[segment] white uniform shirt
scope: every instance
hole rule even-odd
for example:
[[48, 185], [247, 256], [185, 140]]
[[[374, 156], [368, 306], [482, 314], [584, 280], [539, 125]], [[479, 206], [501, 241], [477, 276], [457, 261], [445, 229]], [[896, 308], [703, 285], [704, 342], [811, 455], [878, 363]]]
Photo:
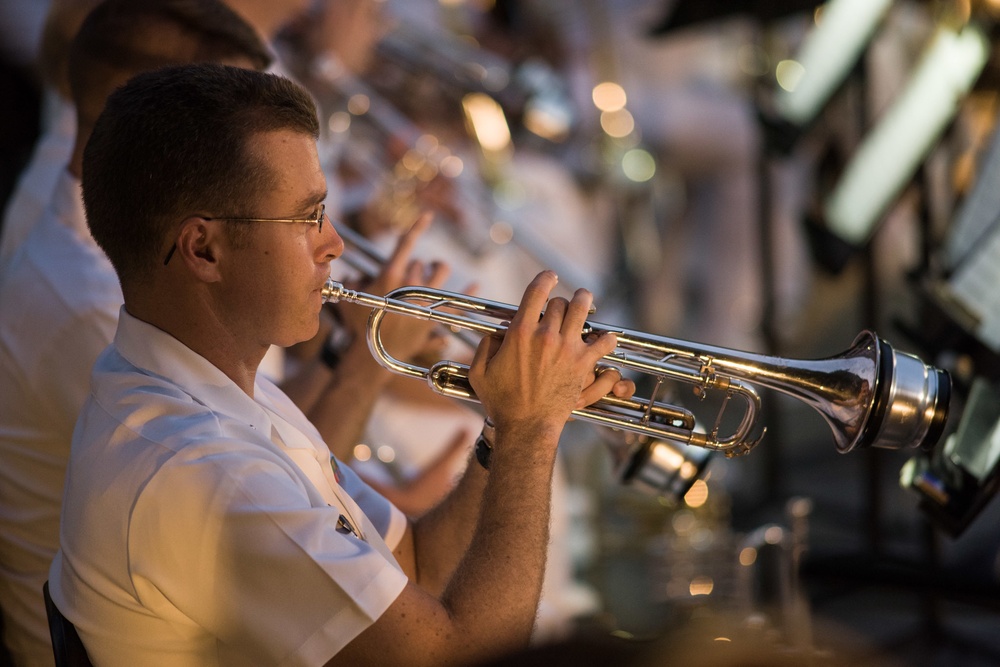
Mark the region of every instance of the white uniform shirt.
[[50, 124], [39, 139], [28, 164], [22, 172], [7, 204], [0, 233], [0, 262], [6, 262], [14, 253], [46, 211], [58, 181], [72, 154], [76, 132], [76, 109], [67, 101], [56, 94], [48, 93], [49, 99], [53, 106]]
[[89, 379], [93, 362], [114, 336], [122, 296], [117, 277], [102, 251], [96, 246], [86, 227], [77, 180], [63, 169], [48, 210], [0, 273], [0, 512], [0, 598], [6, 625], [5, 641], [20, 665], [52, 665], [53, 659], [41, 590], [58, 545], [58, 527], [64, 476], [74, 424], [89, 391]]
[[[76, 625], [94, 662], [103, 665], [318, 665], [327, 660], [378, 618], [402, 591], [407, 579], [390, 553], [406, 529], [404, 515], [342, 465], [338, 484], [327, 448], [301, 412], [270, 382], [258, 377], [253, 400], [209, 362], [166, 333], [122, 312], [114, 343], [95, 363], [91, 394], [77, 424], [66, 482], [60, 550], [50, 570], [50, 587], [57, 606]], [[344, 527], [344, 520], [352, 525], [363, 540]]]

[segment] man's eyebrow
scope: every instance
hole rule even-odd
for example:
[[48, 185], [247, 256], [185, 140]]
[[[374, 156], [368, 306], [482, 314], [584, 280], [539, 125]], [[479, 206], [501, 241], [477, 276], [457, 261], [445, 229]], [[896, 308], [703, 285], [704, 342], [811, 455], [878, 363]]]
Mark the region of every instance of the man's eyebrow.
[[315, 206], [323, 202], [328, 197], [328, 190], [324, 189], [324, 190], [315, 192], [307, 195], [297, 202], [297, 208], [304, 209], [310, 206]]

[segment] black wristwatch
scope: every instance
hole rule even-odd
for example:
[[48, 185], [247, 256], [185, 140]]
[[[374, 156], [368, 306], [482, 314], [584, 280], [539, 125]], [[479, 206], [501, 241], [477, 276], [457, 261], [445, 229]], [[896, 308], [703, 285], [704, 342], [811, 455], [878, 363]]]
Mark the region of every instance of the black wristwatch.
[[475, 443], [475, 454], [478, 462], [484, 469], [489, 470], [492, 451], [492, 446], [494, 441], [495, 431], [494, 425], [490, 419], [486, 418], [484, 422], [483, 428]]

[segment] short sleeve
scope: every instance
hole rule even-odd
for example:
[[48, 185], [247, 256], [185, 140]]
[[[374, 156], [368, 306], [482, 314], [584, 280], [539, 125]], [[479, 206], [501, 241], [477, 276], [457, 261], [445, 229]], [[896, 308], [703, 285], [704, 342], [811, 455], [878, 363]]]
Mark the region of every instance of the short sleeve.
[[128, 548], [134, 587], [140, 602], [160, 617], [174, 620], [178, 625], [195, 624], [217, 637], [223, 664], [258, 663], [301, 665], [324, 663], [371, 624], [386, 610], [406, 585], [406, 576], [371, 544], [337, 530], [338, 511], [312, 500], [303, 483], [277, 455], [250, 457], [217, 445], [197, 452], [184, 451], [162, 468], [144, 490], [132, 514]]

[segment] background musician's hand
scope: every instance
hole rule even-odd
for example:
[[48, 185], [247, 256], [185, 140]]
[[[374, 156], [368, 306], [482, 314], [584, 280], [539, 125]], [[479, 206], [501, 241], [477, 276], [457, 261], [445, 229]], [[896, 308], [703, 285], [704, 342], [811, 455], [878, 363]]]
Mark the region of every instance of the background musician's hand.
[[[440, 262], [426, 263], [412, 259], [411, 255], [419, 237], [426, 231], [432, 220], [431, 213], [423, 213], [406, 232], [400, 236], [395, 249], [379, 275], [369, 284], [364, 286], [364, 291], [381, 296], [399, 287], [411, 285], [440, 288], [449, 276], [449, 266]], [[410, 317], [388, 314], [384, 318], [381, 328], [381, 338], [387, 349], [396, 357], [405, 360], [442, 350], [446, 342], [437, 331], [436, 324]], [[359, 342], [365, 338], [370, 310], [348, 305], [339, 309], [343, 323]]]
[[533, 434], [557, 435], [582, 398], [588, 398], [595, 392], [608, 393], [617, 383], [615, 376], [592, 379], [597, 362], [616, 347], [614, 334], [606, 334], [592, 340], [585, 340], [581, 335], [593, 298], [590, 292], [578, 289], [570, 301], [559, 297], [548, 299], [558, 281], [553, 271], [543, 271], [530, 283], [502, 341], [492, 338], [485, 339], [478, 349], [471, 365], [470, 381], [497, 429], [530, 429]]
[[456, 472], [461, 464], [467, 457], [473, 441], [473, 435], [464, 428], [455, 433], [441, 452], [415, 476], [393, 485], [387, 485], [366, 476], [363, 471], [359, 473], [366, 482], [408, 516], [413, 517], [421, 516], [439, 503], [454, 487], [457, 481]]

